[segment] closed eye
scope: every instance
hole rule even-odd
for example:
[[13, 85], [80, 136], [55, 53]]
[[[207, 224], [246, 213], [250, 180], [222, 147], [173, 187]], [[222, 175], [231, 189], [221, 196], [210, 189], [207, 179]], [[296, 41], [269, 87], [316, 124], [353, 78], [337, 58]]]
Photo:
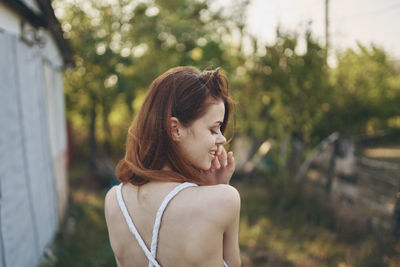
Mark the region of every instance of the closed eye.
[[219, 134], [220, 129], [218, 127], [218, 130], [212, 129], [210, 130], [212, 134]]

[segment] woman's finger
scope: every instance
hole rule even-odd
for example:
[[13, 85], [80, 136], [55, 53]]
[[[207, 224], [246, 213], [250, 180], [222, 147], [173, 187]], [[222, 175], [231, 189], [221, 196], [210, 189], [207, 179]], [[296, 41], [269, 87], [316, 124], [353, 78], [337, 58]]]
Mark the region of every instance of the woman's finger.
[[215, 153], [219, 156], [221, 154], [223, 147], [224, 146], [220, 145], [217, 147], [217, 153]]
[[223, 167], [226, 167], [227, 165], [227, 154], [225, 149], [221, 146], [221, 152], [219, 156], [218, 157], [220, 162]]
[[234, 170], [235, 166], [235, 161], [233, 156], [233, 152], [231, 150], [227, 155], [227, 165], [229, 168], [233, 168]]
[[214, 166], [217, 170], [218, 169], [222, 166], [221, 165], [219, 161], [218, 157], [217, 155], [213, 161], [214, 165]]

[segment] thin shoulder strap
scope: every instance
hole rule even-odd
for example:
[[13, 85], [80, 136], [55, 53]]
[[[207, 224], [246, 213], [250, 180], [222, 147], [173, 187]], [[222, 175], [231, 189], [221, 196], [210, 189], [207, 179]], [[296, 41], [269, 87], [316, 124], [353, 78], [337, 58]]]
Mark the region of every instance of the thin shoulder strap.
[[151, 253], [146, 246], [144, 242], [133, 223], [133, 222], [128, 212], [125, 204], [122, 197], [122, 188], [123, 184], [122, 183], [118, 185], [117, 192], [117, 200], [126, 222], [128, 225], [129, 229], [135, 237], [137, 240], [140, 246], [144, 252], [149, 261], [149, 263], [151, 262], [154, 266], [159, 267], [161, 267], [152, 255]]
[[155, 223], [153, 229], [152, 241], [151, 246], [151, 252], [150, 252], [137, 230], [128, 212], [122, 196], [122, 189], [123, 183], [119, 184], [117, 191], [117, 200], [126, 222], [130, 230], [137, 240], [140, 246], [144, 252], [149, 261], [149, 267], [161, 267], [156, 260], [157, 245], [158, 239], [159, 230], [163, 214], [168, 204], [174, 196], [184, 189], [191, 186], [197, 186], [197, 184], [187, 182], [180, 184], [173, 189], [164, 199], [160, 207], [157, 212], [156, 217]]
[[[158, 240], [159, 230], [163, 214], [167, 206], [172, 199], [173, 198], [182, 190], [188, 187], [197, 186], [197, 184], [187, 182], [183, 182], [185, 183], [180, 184], [173, 189], [164, 199], [162, 203], [157, 212], [155, 222], [153, 229], [152, 241], [151, 246], [151, 253], [154, 259], [156, 257]], [[153, 267], [154, 265], [149, 260], [149, 264], [148, 267]]]

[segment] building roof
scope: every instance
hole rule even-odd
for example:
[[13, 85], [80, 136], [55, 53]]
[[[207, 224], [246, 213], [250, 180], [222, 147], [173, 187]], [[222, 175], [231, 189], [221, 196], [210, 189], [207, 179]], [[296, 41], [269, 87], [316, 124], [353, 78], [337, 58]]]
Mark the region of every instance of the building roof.
[[54, 38], [59, 49], [62, 55], [65, 68], [74, 66], [73, 53], [69, 41], [65, 39], [63, 35], [64, 33], [58, 20], [55, 15], [51, 4], [51, 0], [36, 0], [36, 4], [37, 3], [42, 13], [40, 15], [33, 10], [21, 0], [1, 0], [15, 12], [27, 20], [33, 26], [37, 28], [42, 27], [48, 29]]

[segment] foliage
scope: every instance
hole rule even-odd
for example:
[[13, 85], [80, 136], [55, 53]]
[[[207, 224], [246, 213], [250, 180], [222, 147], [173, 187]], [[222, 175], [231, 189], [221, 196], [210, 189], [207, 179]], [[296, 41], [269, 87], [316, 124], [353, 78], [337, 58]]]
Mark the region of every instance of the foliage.
[[222, 10], [211, 10], [207, 1], [182, 0], [168, 1], [164, 0], [152, 1], [75, 1], [55, 0], [54, 4], [55, 10], [58, 14], [67, 37], [71, 40], [76, 54], [76, 68], [67, 72], [65, 77], [67, 106], [67, 115], [78, 135], [80, 144], [90, 137], [105, 144], [105, 152], [111, 152], [112, 146], [121, 149], [127, 128], [135, 112], [140, 105], [145, 90], [152, 80], [169, 68], [178, 65], [193, 65], [202, 69], [228, 65], [223, 39], [241, 22], [234, 14], [222, 14]]
[[324, 127], [328, 128], [332, 131], [337, 130], [346, 135], [365, 134], [373, 134], [380, 130], [384, 130], [390, 128], [400, 128], [399, 117], [399, 109], [396, 108], [400, 100], [400, 73], [398, 69], [385, 51], [374, 45], [369, 46], [369, 47], [359, 44], [357, 50], [350, 49], [338, 54], [338, 66], [332, 70], [332, 88], [334, 89], [333, 96], [330, 102], [330, 108], [324, 119], [330, 123], [325, 123], [321, 122], [320, 129]]
[[[193, 65], [201, 69], [222, 66], [229, 78], [234, 98], [238, 100], [236, 121], [238, 135], [249, 137], [259, 142], [272, 138], [277, 147], [286, 147], [283, 142], [291, 144], [294, 139], [299, 140], [308, 147], [313, 146], [334, 131], [349, 136], [375, 133], [380, 129], [400, 129], [400, 116], [397, 107], [400, 100], [400, 70], [385, 51], [373, 45], [369, 47], [360, 44], [358, 49], [349, 49], [337, 54], [337, 67], [329, 68], [325, 63], [325, 51], [308, 29], [304, 32], [282, 32], [278, 27], [276, 42], [266, 45], [260, 44], [256, 37], [246, 34], [244, 20], [245, 8], [249, 1], [235, 0], [231, 13], [210, 8], [211, 1], [183, 0], [131, 1], [118, 0], [100, 1], [91, 0], [85, 1], [55, 0], [53, 4], [67, 37], [71, 40], [76, 54], [76, 68], [67, 71], [65, 77], [65, 89], [67, 104], [67, 115], [74, 130], [76, 143], [83, 152], [95, 156], [97, 142], [101, 151], [109, 155], [121, 153], [128, 125], [141, 104], [147, 87], [154, 78], [169, 68], [178, 65]], [[243, 45], [247, 39], [252, 47], [246, 50]], [[301, 40], [305, 45], [304, 51], [299, 50]], [[90, 140], [89, 147], [85, 144]]]
[[240, 119], [242, 123], [243, 134], [258, 138], [271, 137], [279, 141], [286, 136], [296, 136], [305, 141], [310, 141], [313, 129], [322, 116], [330, 96], [330, 89], [327, 83], [324, 53], [322, 47], [314, 40], [310, 31], [305, 32], [306, 51], [302, 55], [297, 50], [299, 37], [297, 33], [283, 33], [277, 28], [277, 39], [274, 44], [259, 48], [256, 39], [252, 40], [256, 51], [261, 51], [262, 55], [255, 54], [247, 60], [245, 64], [246, 68], [242, 79], [241, 90], [238, 94], [240, 101]]

